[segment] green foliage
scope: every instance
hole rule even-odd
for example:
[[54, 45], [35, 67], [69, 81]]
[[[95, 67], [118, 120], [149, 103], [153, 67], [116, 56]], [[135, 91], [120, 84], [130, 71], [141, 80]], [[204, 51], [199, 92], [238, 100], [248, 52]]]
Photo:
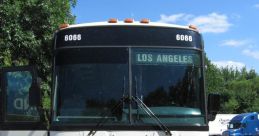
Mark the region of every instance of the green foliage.
[[206, 62], [207, 67], [206, 72], [206, 80], [207, 92], [210, 93], [220, 93], [221, 95], [221, 108], [220, 113], [241, 113], [246, 112], [259, 111], [259, 77], [253, 69], [248, 71], [245, 67], [240, 70], [232, 68], [233, 67], [222, 68], [218, 68], [214, 65], [207, 59]]
[[238, 101], [232, 97], [222, 105], [222, 109], [224, 112], [225, 113], [231, 113], [237, 109], [238, 109], [239, 105]]
[[73, 23], [75, 17], [71, 15], [71, 6], [76, 6], [76, 0], [4, 0], [0, 5], [0, 19], [1, 23], [0, 32], [0, 67], [7, 66], [32, 65], [37, 66], [39, 76], [42, 78], [43, 82], [42, 88], [44, 91], [44, 95], [43, 104], [45, 108], [48, 108], [50, 104], [49, 97], [50, 87], [51, 65], [52, 45], [51, 47], [52, 42], [53, 34], [58, 28], [59, 24], [66, 23]]
[[206, 64], [206, 86], [208, 90], [209, 94], [211, 92], [220, 92], [224, 91], [224, 81], [222, 76], [220, 76], [220, 72], [221, 73], [219, 69], [214, 65], [206, 58], [205, 62]]

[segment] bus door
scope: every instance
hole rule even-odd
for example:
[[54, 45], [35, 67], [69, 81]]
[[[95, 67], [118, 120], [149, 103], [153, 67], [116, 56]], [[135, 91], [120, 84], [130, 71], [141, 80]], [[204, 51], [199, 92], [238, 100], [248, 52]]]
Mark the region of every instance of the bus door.
[[37, 80], [37, 75], [33, 67], [29, 66], [24, 66], [20, 67], [16, 67], [2, 68], [0, 74], [1, 81], [0, 88], [0, 111], [1, 109], [0, 116], [0, 136], [47, 136], [47, 131], [46, 126], [44, 122], [44, 118], [43, 114], [42, 109], [39, 105], [40, 101], [40, 91]]

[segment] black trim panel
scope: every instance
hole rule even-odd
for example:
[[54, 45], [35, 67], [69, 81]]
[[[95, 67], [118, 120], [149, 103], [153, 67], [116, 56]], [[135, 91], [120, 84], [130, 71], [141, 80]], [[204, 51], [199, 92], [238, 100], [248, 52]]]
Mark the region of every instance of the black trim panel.
[[4, 87], [3, 88], [4, 83], [3, 80], [4, 82], [3, 77], [3, 72], [1, 68], [0, 71], [0, 125], [2, 121], [3, 123], [4, 117], [3, 119], [4, 113], [4, 106], [3, 108], [4, 104], [4, 99], [5, 101], [4, 96], [4, 91], [3, 93]]
[[[65, 47], [78, 46], [87, 46], [92, 45], [96, 46], [101, 45], [109, 46], [134, 45], [139, 46], [143, 45], [154, 46], [170, 46], [191, 47], [195, 47], [201, 49], [203, 48], [202, 43], [201, 35], [197, 32], [191, 30], [175, 28], [163, 27], [138, 26], [137, 26], [97, 26], [93, 27], [85, 27], [66, 29], [57, 32], [56, 35], [57, 36], [55, 48]], [[185, 39], [179, 40], [176, 39], [176, 35], [180, 35], [184, 37], [181, 38], [186, 38], [183, 36], [191, 36], [193, 40], [189, 41], [185, 41]], [[79, 39], [75, 38], [80, 35]]]
[[[108, 131], [114, 130], [127, 131], [140, 130], [144, 131], [145, 130], [151, 130], [149, 131], [156, 130], [161, 130], [161, 128], [160, 127], [155, 125], [155, 126], [131, 125], [127, 125], [123, 126], [121, 125], [103, 126], [98, 127], [100, 128], [95, 128], [95, 126], [79, 125], [61, 125], [63, 126], [57, 125], [51, 125], [50, 127], [50, 131], [85, 131], [89, 130], [88, 131], [94, 128], [96, 129], [94, 130], [110, 130]], [[208, 131], [209, 129], [209, 127], [207, 126], [170, 126], [171, 127], [167, 126], [171, 131]]]
[[2, 124], [0, 124], [0, 130], [30, 130], [28, 131], [37, 130], [46, 130], [47, 132], [47, 128], [45, 124], [46, 123], [40, 122], [35, 123], [29, 122], [17, 122], [9, 123], [11, 122], [6, 122]]

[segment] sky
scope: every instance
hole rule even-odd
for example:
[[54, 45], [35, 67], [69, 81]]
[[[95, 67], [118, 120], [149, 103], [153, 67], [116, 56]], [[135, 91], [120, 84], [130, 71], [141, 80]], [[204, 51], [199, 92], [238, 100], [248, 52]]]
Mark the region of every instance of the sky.
[[240, 69], [245, 66], [249, 70], [253, 69], [259, 74], [259, 0], [77, 0], [77, 5], [72, 10], [72, 14], [76, 16], [76, 23], [101, 22], [106, 21], [110, 18], [116, 18], [123, 21], [126, 18], [133, 18], [138, 21], [144, 18], [149, 18], [153, 22], [160, 22], [181, 25], [188, 25], [192, 24], [198, 27], [203, 36], [205, 44], [205, 50], [206, 54], [213, 64], [217, 65], [219, 67], [226, 67], [226, 66]]

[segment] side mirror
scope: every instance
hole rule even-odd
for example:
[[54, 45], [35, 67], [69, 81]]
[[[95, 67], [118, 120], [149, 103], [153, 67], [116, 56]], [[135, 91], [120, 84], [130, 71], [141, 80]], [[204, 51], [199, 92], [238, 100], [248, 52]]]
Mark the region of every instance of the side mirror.
[[208, 107], [209, 120], [211, 121], [215, 119], [215, 115], [216, 115], [220, 108], [220, 95], [218, 94], [209, 94], [208, 97], [208, 103], [207, 107], [208, 105], [207, 109]]
[[208, 113], [211, 114], [215, 114], [219, 111], [220, 107], [220, 95], [218, 94], [209, 94], [208, 97]]
[[40, 83], [40, 81], [41, 83], [40, 78], [37, 78], [33, 80], [31, 86], [29, 90], [29, 105], [32, 106], [39, 107], [41, 104], [41, 96]]

